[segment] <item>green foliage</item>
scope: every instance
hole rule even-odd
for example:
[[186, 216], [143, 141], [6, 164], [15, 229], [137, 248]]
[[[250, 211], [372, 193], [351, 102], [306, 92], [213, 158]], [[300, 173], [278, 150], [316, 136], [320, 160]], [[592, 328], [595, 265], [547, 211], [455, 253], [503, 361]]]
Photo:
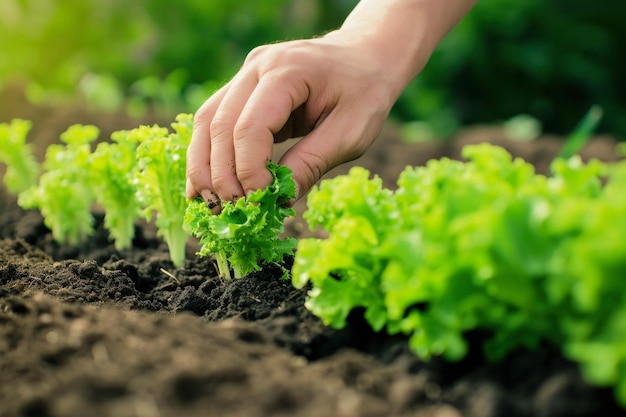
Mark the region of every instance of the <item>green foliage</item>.
[[[92, 154], [91, 143], [98, 137], [99, 131], [95, 126], [74, 125], [61, 135], [62, 145], [53, 144], [47, 148], [43, 174], [37, 183], [19, 194], [18, 201], [23, 208], [39, 209], [55, 240], [62, 244], [77, 245], [92, 233], [94, 220], [91, 211], [93, 203], [97, 202], [105, 210], [105, 225], [119, 250], [129, 248], [134, 236], [134, 222], [142, 213], [148, 221], [154, 217], [158, 232], [168, 245], [172, 262], [178, 267], [184, 264], [188, 228], [201, 239], [201, 255], [215, 253], [220, 261], [220, 273], [229, 276], [229, 262], [238, 278], [260, 268], [259, 262], [279, 262], [295, 248], [296, 242], [293, 238], [280, 239], [278, 235], [284, 231], [284, 219], [295, 214], [294, 210], [286, 205], [295, 197], [295, 186], [290, 169], [269, 162], [268, 167], [274, 178], [273, 183], [265, 189], [256, 191], [234, 203], [222, 202], [223, 212], [218, 216], [212, 215], [203, 202], [189, 201], [185, 195], [185, 170], [186, 152], [192, 135], [193, 119], [192, 114], [180, 114], [172, 124], [173, 132], [157, 125], [140, 127], [112, 133], [112, 142], [100, 142]], [[7, 155], [14, 156], [30, 155], [25, 137], [31, 122], [15, 121], [10, 125], [0, 125], [0, 139], [6, 140]]]
[[[197, 108], [200, 89], [205, 100], [212, 90], [235, 73], [250, 50], [259, 45], [285, 39], [309, 37], [338, 25], [356, 1], [279, 0], [226, 2], [214, 0], [183, 0], [175, 3], [163, 0], [139, 0], [130, 3], [122, 0], [87, 2], [80, 0], [3, 0], [0, 4], [0, 50], [4, 51], [0, 64], [0, 80], [19, 79], [30, 83], [29, 94], [34, 100], [66, 94], [75, 94], [76, 88], [95, 104], [108, 108], [114, 103], [120, 105], [120, 95], [132, 98], [131, 109], [138, 113], [146, 104], [156, 103], [169, 112], [167, 116], [172, 118], [179, 111], [191, 111]], [[80, 36], [76, 36], [72, 28], [80, 27]]]
[[61, 140], [64, 144], [53, 144], [48, 147], [43, 165], [44, 172], [37, 183], [18, 195], [18, 204], [24, 208], [37, 209], [42, 213], [46, 225], [52, 232], [53, 236], [56, 241], [70, 245], [77, 245], [93, 232], [93, 217], [91, 213], [91, 207], [95, 197], [92, 187], [90, 165], [91, 149], [90, 144], [99, 136], [99, 128], [89, 125], [73, 125], [61, 134]]
[[592, 105], [597, 104], [606, 112], [598, 130], [626, 137], [626, 122], [622, 116], [626, 110], [626, 101], [621, 93], [626, 87], [623, 68], [626, 63], [626, 45], [621, 41], [626, 35], [626, 28], [619, 17], [626, 13], [626, 3], [603, 0], [594, 2], [558, 0], [547, 2], [540, 0], [480, 0], [469, 14], [442, 42], [419, 77], [409, 86], [395, 107], [394, 113], [400, 120], [423, 120], [434, 126], [439, 138], [469, 123], [501, 121], [525, 112], [541, 121], [546, 131], [566, 135]]
[[[36, 183], [18, 195], [18, 202], [23, 208], [39, 210], [57, 242], [74, 246], [84, 241], [93, 231], [92, 207], [95, 202], [105, 209], [105, 225], [119, 250], [130, 247], [134, 234], [134, 221], [142, 214], [149, 220], [154, 216], [159, 235], [163, 237], [169, 248], [172, 261], [176, 266], [182, 266], [185, 258], [185, 246], [188, 235], [182, 228], [187, 201], [185, 194], [185, 156], [192, 132], [192, 114], [180, 114], [172, 124], [173, 132], [159, 126], [141, 126], [131, 130], [119, 131], [112, 133], [112, 142], [100, 142], [92, 153], [91, 143], [98, 138], [99, 130], [94, 126], [74, 125], [61, 135], [62, 144], [52, 144], [46, 150], [46, 157], [43, 164], [44, 172]], [[28, 151], [28, 146], [23, 144], [23, 137], [29, 126], [29, 121], [15, 124], [13, 139], [20, 139], [21, 147]], [[4, 127], [0, 124], [0, 135]]]
[[3, 180], [9, 191], [15, 194], [17, 194], [36, 184], [39, 175], [40, 167], [33, 154], [33, 149], [32, 145], [26, 143], [26, 137], [32, 126], [30, 121], [15, 119], [8, 123], [0, 123], [0, 158], [0, 162], [6, 165], [7, 167]]
[[[244, 0], [233, 2], [210, 0], [182, 0], [173, 5], [169, 1], [157, 0], [85, 2], [80, 0], [3, 0], [0, 4], [0, 50], [4, 51], [0, 65], [0, 82], [20, 78], [30, 82], [29, 95], [34, 99], [42, 99], [60, 92], [71, 93], [77, 87], [91, 103], [106, 109], [122, 105], [125, 98], [130, 98], [129, 109], [137, 114], [154, 102], [170, 118], [180, 111], [194, 111], [200, 103], [237, 71], [249, 51], [259, 45], [283, 40], [315, 36], [338, 27], [357, 0]], [[626, 136], [626, 122], [621, 116], [626, 110], [626, 102], [620, 92], [626, 90], [626, 79], [622, 70], [626, 64], [626, 29], [620, 17], [626, 13], [626, 3], [609, 0], [562, 0], [546, 1], [480, 0], [468, 15], [442, 42], [419, 77], [410, 85], [393, 110], [393, 116], [402, 121], [423, 121], [437, 138], [445, 137], [462, 125], [506, 120], [524, 112], [543, 122], [546, 131], [565, 135], [591, 105], [598, 104], [606, 113], [598, 131]], [[68, 29], [80, 27], [81, 37]]]
[[91, 158], [91, 170], [97, 203], [105, 209], [105, 226], [110, 232], [117, 250], [127, 249], [131, 245], [134, 235], [134, 223], [140, 213], [140, 205], [136, 195], [136, 186], [131, 179], [136, 169], [136, 150], [139, 142], [152, 137], [156, 134], [167, 135], [167, 130], [156, 127], [150, 128], [145, 126], [129, 131], [117, 131], [112, 134], [113, 143], [103, 142], [99, 143]]
[[187, 204], [187, 199], [185, 195], [185, 165], [186, 151], [191, 138], [193, 120], [191, 114], [180, 114], [172, 125], [175, 133], [165, 134], [167, 130], [162, 131], [156, 127], [152, 130], [144, 128], [139, 134], [144, 134], [148, 137], [142, 139], [137, 149], [137, 169], [134, 173], [133, 182], [137, 188], [136, 195], [145, 217], [149, 221], [155, 214], [155, 222], [159, 233], [168, 245], [172, 262], [177, 266], [182, 266], [185, 258], [185, 246], [188, 235], [183, 229], [184, 216]]
[[236, 278], [241, 278], [254, 271], [259, 270], [261, 263], [282, 262], [285, 255], [291, 254], [296, 245], [295, 239], [291, 238], [280, 239], [279, 235], [284, 229], [284, 219], [295, 214], [293, 209], [285, 206], [289, 200], [295, 198], [295, 186], [290, 168], [269, 162], [268, 167], [274, 178], [272, 183], [264, 189], [255, 191], [246, 198], [240, 198], [234, 203], [228, 201], [222, 202], [222, 212], [218, 215], [213, 215], [203, 200], [199, 197], [189, 202], [185, 217], [185, 224], [200, 241], [201, 248], [198, 255], [216, 254], [220, 275], [230, 280], [229, 264]]
[[439, 354], [451, 360], [461, 359], [467, 352], [466, 332], [480, 329], [490, 335], [484, 346], [486, 357], [497, 360], [516, 347], [533, 347], [544, 340], [561, 346], [567, 356], [579, 362], [588, 380], [594, 384], [615, 386], [618, 399], [626, 406], [626, 346], [622, 337], [626, 328], [626, 296], [623, 289], [626, 272], [626, 188], [626, 161], [609, 166], [596, 161], [583, 164], [578, 157], [554, 160], [550, 177], [535, 174], [532, 166], [519, 159], [514, 159], [503, 149], [486, 144], [465, 147], [464, 155], [470, 161], [432, 160], [424, 167], [404, 169], [395, 192], [384, 189], [379, 178], [368, 179], [368, 171], [354, 167], [348, 175], [324, 181], [308, 195], [308, 211], [303, 214], [312, 227], [321, 226], [328, 231], [328, 239], [304, 239], [299, 242], [292, 272], [293, 285], [300, 288], [310, 282], [312, 287], [305, 305], [328, 325], [344, 327], [348, 315], [355, 307], [364, 307], [364, 316], [375, 330], [386, 328], [388, 332], [409, 334], [411, 348], [423, 359]]

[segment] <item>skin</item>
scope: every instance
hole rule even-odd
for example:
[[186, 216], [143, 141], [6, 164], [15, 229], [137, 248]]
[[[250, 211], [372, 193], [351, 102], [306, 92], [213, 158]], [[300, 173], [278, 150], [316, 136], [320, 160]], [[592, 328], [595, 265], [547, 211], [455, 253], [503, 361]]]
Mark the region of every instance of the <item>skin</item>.
[[319, 38], [293, 41], [258, 47], [250, 52], [239, 72], [200, 107], [195, 116], [193, 134], [187, 155], [187, 197], [201, 195], [215, 214], [220, 211], [220, 201], [235, 200], [255, 190], [269, 185], [272, 179], [265, 163], [272, 158], [273, 144], [292, 138], [300, 138], [278, 162], [292, 169], [297, 188], [297, 198], [301, 197], [328, 171], [338, 165], [360, 157], [378, 136], [394, 103], [407, 85], [422, 69], [442, 37], [467, 13], [476, 0], [361, 0], [339, 29]]

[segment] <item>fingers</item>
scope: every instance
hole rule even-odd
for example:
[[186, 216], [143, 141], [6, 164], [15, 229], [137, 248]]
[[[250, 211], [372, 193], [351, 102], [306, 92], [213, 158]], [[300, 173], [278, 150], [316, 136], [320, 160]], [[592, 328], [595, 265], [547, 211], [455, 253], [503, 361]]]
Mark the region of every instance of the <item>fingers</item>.
[[273, 145], [277, 133], [283, 131], [293, 112], [309, 99], [309, 90], [302, 78], [289, 75], [289, 73], [284, 72], [273, 75], [268, 75], [262, 78], [248, 100], [237, 121], [234, 133], [234, 153], [236, 161], [236, 173], [240, 184], [246, 194], [270, 184], [272, 180], [271, 175], [265, 166], [271, 158]]
[[[193, 134], [187, 157], [187, 197], [193, 197], [199, 194], [206, 200], [209, 205], [217, 206], [221, 200], [235, 200], [244, 195], [271, 184], [272, 178], [265, 164], [271, 159], [275, 135], [284, 135], [287, 130], [295, 130], [288, 125], [293, 121], [294, 111], [307, 101], [309, 94], [308, 86], [297, 73], [286, 71], [266, 75], [259, 81], [255, 73], [251, 71], [242, 71], [225, 87], [208, 100], [196, 114]], [[300, 127], [303, 112], [299, 111], [294, 114]]]
[[234, 143], [235, 126], [238, 122], [240, 115], [250, 96], [256, 87], [258, 81], [255, 73], [250, 71], [241, 71], [231, 82], [229, 88], [221, 100], [214, 114], [210, 124], [210, 141], [211, 145], [210, 160], [212, 188], [221, 200], [235, 201], [244, 195], [244, 191], [238, 179]]
[[191, 141], [187, 151], [187, 157], [186, 174], [187, 178], [186, 187], [186, 194], [188, 198], [193, 198], [199, 195], [210, 205], [212, 209], [219, 205], [219, 199], [213, 188], [211, 178], [211, 168], [210, 164], [211, 144], [210, 126], [217, 107], [228, 90], [228, 85], [226, 85], [203, 104], [194, 117], [194, 126]]
[[[361, 64], [363, 60], [359, 54], [352, 60], [345, 58], [345, 48], [332, 48], [322, 41], [311, 41], [255, 50], [235, 78], [208, 100], [196, 114], [192, 139], [187, 156], [187, 196], [193, 197], [199, 194], [219, 212], [219, 201], [233, 200], [270, 184], [272, 179], [266, 165], [272, 156], [273, 144], [290, 137], [307, 135], [283, 156], [280, 162], [293, 170], [299, 198], [328, 171], [334, 167], [362, 155], [376, 137], [393, 102], [393, 92], [377, 70]], [[363, 85], [373, 86], [364, 91]], [[351, 62], [357, 63], [350, 66], [343, 65]]]

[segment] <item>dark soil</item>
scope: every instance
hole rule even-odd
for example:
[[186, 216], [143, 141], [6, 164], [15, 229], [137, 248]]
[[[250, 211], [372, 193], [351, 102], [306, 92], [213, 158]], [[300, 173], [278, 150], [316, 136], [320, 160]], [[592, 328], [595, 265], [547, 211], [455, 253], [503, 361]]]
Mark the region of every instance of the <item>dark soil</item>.
[[[517, 351], [498, 364], [485, 363], [476, 347], [464, 361], [453, 364], [437, 359], [425, 363], [409, 352], [404, 339], [371, 332], [356, 312], [342, 331], [326, 328], [302, 306], [306, 295], [281, 278], [281, 268], [272, 264], [244, 279], [224, 282], [217, 277], [211, 258], [196, 258], [192, 241], [184, 268], [174, 269], [164, 246], [150, 225], [138, 224], [133, 249], [123, 252], [115, 251], [102, 228], [100, 215], [94, 238], [79, 248], [63, 248], [53, 242], [38, 213], [22, 211], [2, 188], [0, 198], [0, 416], [56, 417], [65, 416], [131, 417], [240, 416], [364, 417], [369, 416], [503, 417], [530, 416], [613, 416], [626, 415], [616, 404], [610, 389], [591, 387], [583, 381], [576, 365], [564, 359], [554, 347], [546, 346], [534, 352]], [[526, 144], [507, 140], [499, 129], [482, 127], [466, 130], [452, 141], [409, 145], [401, 142], [391, 124], [366, 156], [329, 174], [338, 175], [357, 163], [380, 175], [390, 188], [405, 165], [422, 165], [429, 159], [444, 156], [458, 158], [462, 144], [487, 141], [496, 143], [534, 163], [542, 173], [562, 144], [562, 139], [547, 137]], [[71, 123], [96, 123], [106, 132], [136, 126], [141, 122], [118, 115], [92, 115], [79, 107], [38, 109], [19, 113], [20, 106], [0, 109], [0, 122], [19, 115], [37, 122], [33, 135], [39, 154]], [[614, 161], [613, 139], [604, 137], [590, 142], [582, 154]], [[287, 234], [298, 237], [311, 235], [299, 217], [288, 222]], [[300, 214], [305, 209], [303, 200], [295, 206]]]

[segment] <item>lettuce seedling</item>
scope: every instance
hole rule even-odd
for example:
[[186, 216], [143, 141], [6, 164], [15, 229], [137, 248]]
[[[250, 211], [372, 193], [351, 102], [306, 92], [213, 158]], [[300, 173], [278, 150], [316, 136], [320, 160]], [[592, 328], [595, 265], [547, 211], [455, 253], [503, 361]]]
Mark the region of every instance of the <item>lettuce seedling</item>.
[[137, 190], [133, 178], [137, 166], [136, 153], [139, 142], [149, 140], [154, 137], [167, 136], [167, 130], [156, 126], [151, 127], [142, 126], [137, 129], [117, 131], [112, 134], [112, 143], [103, 142], [98, 145], [91, 158], [91, 168], [97, 202], [105, 211], [104, 225], [113, 239], [116, 249], [120, 250], [130, 247], [134, 235], [134, 222], [139, 217], [141, 208], [136, 195]]
[[167, 129], [163, 129], [159, 135], [149, 129], [143, 131], [148, 136], [141, 139], [137, 151], [137, 168], [134, 174], [133, 183], [136, 188], [136, 195], [145, 217], [149, 221], [155, 214], [155, 223], [158, 229], [158, 234], [163, 237], [168, 246], [171, 259], [174, 264], [179, 267], [183, 265], [185, 258], [185, 246], [189, 234], [183, 229], [183, 224], [188, 200], [185, 195], [185, 156], [191, 137], [193, 121], [192, 114], [179, 114], [172, 126], [175, 133], [168, 134]]
[[93, 225], [94, 221], [91, 211], [94, 195], [90, 166], [91, 162], [91, 143], [99, 136], [99, 128], [89, 125], [73, 125], [61, 134], [61, 141], [65, 144], [52, 144], [46, 150], [46, 155], [43, 164], [44, 172], [39, 179], [38, 183], [19, 194], [17, 203], [25, 209], [39, 209], [44, 219], [45, 225], [51, 230], [53, 237], [57, 242], [73, 246], [78, 244], [93, 232]]
[[295, 197], [295, 186], [290, 168], [269, 162], [267, 167], [273, 176], [273, 183], [265, 188], [254, 192], [246, 198], [240, 198], [234, 203], [227, 201], [222, 202], [222, 212], [218, 215], [213, 215], [203, 200], [199, 197], [190, 201], [185, 216], [185, 224], [194, 236], [199, 238], [201, 247], [197, 255], [204, 256], [214, 254], [216, 258], [220, 275], [226, 279], [231, 279], [229, 264], [233, 270], [235, 278], [241, 278], [254, 271], [259, 270], [261, 263], [282, 262], [285, 255], [292, 253], [296, 245], [295, 239], [291, 238], [280, 239], [279, 235], [284, 229], [284, 220], [289, 216], [296, 214], [292, 208], [286, 207], [287, 202]]
[[37, 183], [40, 171], [40, 167], [33, 154], [32, 144], [26, 144], [26, 137], [32, 126], [30, 121], [15, 119], [8, 123], [0, 123], [0, 162], [6, 165], [7, 167], [3, 180], [8, 190], [15, 194], [19, 194]]

